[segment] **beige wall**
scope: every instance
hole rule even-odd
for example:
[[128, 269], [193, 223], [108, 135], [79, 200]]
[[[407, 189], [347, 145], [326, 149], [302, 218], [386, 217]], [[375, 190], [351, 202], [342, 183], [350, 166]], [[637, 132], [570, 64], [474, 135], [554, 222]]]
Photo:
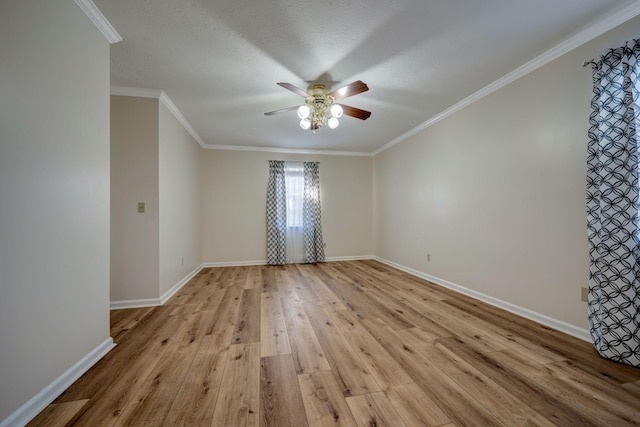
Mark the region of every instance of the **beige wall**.
[[161, 103], [159, 111], [159, 240], [160, 247], [159, 264], [160, 280], [159, 284], [160, 296], [169, 290], [202, 263], [201, 240], [201, 191], [200, 160], [203, 150], [166, 107]]
[[586, 304], [580, 301], [580, 288], [588, 284], [588, 247], [586, 237], [585, 198], [586, 149], [591, 86], [591, 70], [582, 66], [583, 62], [596, 56], [606, 48], [617, 46], [628, 39], [640, 36], [640, 19], [634, 20], [569, 53], [375, 157], [374, 164], [376, 255], [400, 264], [582, 328], [587, 328]]
[[268, 174], [268, 160], [320, 161], [320, 169], [323, 235], [326, 243], [326, 256], [331, 257], [371, 255], [373, 250], [372, 227], [372, 159], [368, 157], [331, 156], [212, 150], [206, 150], [204, 154], [202, 199], [203, 203], [203, 246], [204, 262], [225, 262], [264, 261], [266, 257], [266, 194]]
[[78, 6], [72, 1], [57, 2], [10, 0], [3, 2], [0, 15], [0, 201], [0, 423], [85, 356], [109, 339], [109, 44]]
[[[111, 301], [120, 301], [159, 298], [159, 187], [158, 181], [159, 167], [159, 151], [158, 144], [159, 132], [158, 99], [121, 96], [111, 96]], [[145, 213], [138, 213], [138, 202], [145, 202]]]
[[[200, 157], [203, 150], [159, 99], [113, 95], [111, 109], [111, 180], [112, 184], [111, 255], [111, 301], [118, 304], [133, 301], [139, 303], [160, 298], [202, 263], [200, 181]], [[138, 202], [145, 202], [145, 213], [137, 213]]]

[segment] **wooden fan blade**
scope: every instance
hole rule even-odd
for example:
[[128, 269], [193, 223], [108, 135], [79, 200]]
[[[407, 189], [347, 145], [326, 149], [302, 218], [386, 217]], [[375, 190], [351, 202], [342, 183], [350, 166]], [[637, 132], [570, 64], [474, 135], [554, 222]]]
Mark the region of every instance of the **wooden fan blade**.
[[280, 82], [276, 84], [299, 95], [306, 98], [310, 95], [305, 91], [289, 83]]
[[340, 104], [343, 110], [343, 114], [346, 115], [363, 120], [365, 120], [369, 118], [371, 114], [371, 112], [353, 107], [345, 105]]
[[292, 106], [294, 107], [289, 107], [264, 113], [264, 114], [269, 116], [296, 110], [300, 107], [298, 106]]
[[358, 80], [358, 81], [354, 82], [343, 87], [335, 90], [328, 94], [337, 100], [346, 98], [369, 90], [368, 86], [362, 81]]

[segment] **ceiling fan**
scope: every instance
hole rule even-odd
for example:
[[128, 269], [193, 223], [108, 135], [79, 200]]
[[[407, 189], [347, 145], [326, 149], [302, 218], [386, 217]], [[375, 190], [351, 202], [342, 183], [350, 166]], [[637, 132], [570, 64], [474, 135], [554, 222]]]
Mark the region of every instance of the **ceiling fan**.
[[363, 120], [370, 118], [371, 112], [334, 102], [369, 90], [368, 86], [360, 80], [330, 92], [324, 84], [312, 84], [307, 92], [289, 83], [277, 83], [278, 85], [295, 93], [305, 98], [305, 104], [300, 106], [294, 106], [264, 113], [266, 115], [273, 115], [296, 110], [300, 119], [300, 125], [303, 129], [314, 131], [320, 129], [325, 122], [332, 129], [339, 125], [339, 119], [343, 114], [349, 116]]

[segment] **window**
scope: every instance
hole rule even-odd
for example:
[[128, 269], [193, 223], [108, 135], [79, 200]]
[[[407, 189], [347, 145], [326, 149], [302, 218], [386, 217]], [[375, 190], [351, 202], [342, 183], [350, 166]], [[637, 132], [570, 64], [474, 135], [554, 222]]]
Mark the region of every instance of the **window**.
[[291, 162], [285, 162], [285, 177], [286, 195], [287, 199], [286, 203], [287, 211], [287, 227], [302, 227], [303, 225], [302, 217], [303, 209], [304, 185], [304, 168], [303, 163]]

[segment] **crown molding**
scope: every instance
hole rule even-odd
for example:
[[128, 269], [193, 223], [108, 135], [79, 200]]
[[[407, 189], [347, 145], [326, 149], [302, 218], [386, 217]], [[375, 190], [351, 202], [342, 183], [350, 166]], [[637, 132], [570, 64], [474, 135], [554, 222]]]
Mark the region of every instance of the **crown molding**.
[[199, 135], [167, 95], [163, 90], [159, 98], [159, 99], [185, 129], [196, 141], [201, 147], [205, 148], [207, 146]]
[[184, 128], [196, 141], [202, 148], [207, 148], [204, 142], [201, 138], [164, 91], [156, 89], [136, 88], [131, 87], [111, 86], [111, 95], [150, 98], [158, 99], [173, 115]]
[[371, 153], [371, 155], [375, 156], [448, 117], [494, 92], [519, 79], [576, 48], [592, 40], [610, 30], [639, 15], [640, 15], [640, 1], [636, 1], [631, 4], [618, 9], [603, 17], [569, 38], [535, 58], [462, 100], [394, 139]]
[[202, 146], [207, 149], [219, 150], [242, 151], [265, 152], [277, 153], [300, 154], [330, 155], [341, 156], [349, 156], [372, 157], [372, 153], [368, 152], [355, 152], [345, 151], [323, 150], [296, 149], [290, 148], [261, 147], [253, 146], [216, 145], [215, 145], [210, 144]]
[[113, 44], [122, 41], [122, 38], [119, 34], [102, 13], [91, 0], [75, 0], [76, 3], [84, 12], [99, 30], [106, 38], [110, 44]]
[[152, 98], [159, 99], [163, 92], [162, 90], [154, 89], [139, 88], [127, 87], [115, 86], [111, 86], [111, 95], [124, 96], [137, 97], [148, 98]]

